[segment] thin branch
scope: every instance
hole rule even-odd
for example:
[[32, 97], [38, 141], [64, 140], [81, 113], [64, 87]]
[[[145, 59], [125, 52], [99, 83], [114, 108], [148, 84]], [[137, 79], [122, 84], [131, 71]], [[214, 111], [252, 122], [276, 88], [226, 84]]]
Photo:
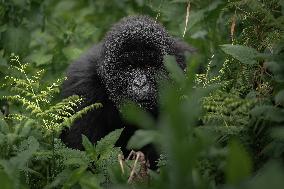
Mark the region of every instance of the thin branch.
[[187, 30], [188, 22], [189, 18], [190, 6], [190, 1], [188, 1], [187, 9], [185, 10], [187, 10], [186, 13], [185, 26], [183, 33], [183, 37], [182, 35], [183, 39]]

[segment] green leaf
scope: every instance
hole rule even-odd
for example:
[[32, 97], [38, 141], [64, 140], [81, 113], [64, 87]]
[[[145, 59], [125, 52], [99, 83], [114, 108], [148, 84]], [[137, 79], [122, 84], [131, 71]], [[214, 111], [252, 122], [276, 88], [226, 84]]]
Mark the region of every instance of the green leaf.
[[13, 165], [19, 169], [20, 169], [26, 165], [29, 160], [39, 148], [39, 143], [35, 137], [31, 136], [26, 140], [22, 141], [22, 142], [19, 147], [19, 152], [17, 155], [17, 156], [11, 158], [10, 161]]
[[251, 115], [259, 118], [262, 117], [262, 119], [275, 122], [280, 123], [284, 121], [284, 111], [282, 109], [272, 106], [266, 105], [262, 105], [264, 106], [257, 106], [252, 109], [250, 113], [251, 113]]
[[3, 169], [7, 175], [9, 175], [10, 178], [13, 178], [20, 170], [24, 170], [28, 164], [29, 160], [33, 157], [34, 153], [39, 149], [39, 144], [37, 140], [32, 136], [31, 136], [26, 140], [22, 141], [22, 142], [19, 147], [17, 154], [9, 159], [1, 159], [0, 161], [0, 165], [2, 165]]
[[42, 51], [37, 51], [39, 52], [35, 52], [30, 56], [29, 57], [30, 60], [36, 63], [37, 66], [40, 66], [50, 64], [52, 60], [53, 56], [52, 54], [48, 54]]
[[279, 163], [281, 162], [272, 161], [270, 160], [269, 162], [265, 164], [255, 176], [248, 182], [248, 186], [247, 187], [243, 187], [241, 188], [256, 189], [269, 189], [267, 188], [276, 189], [282, 189], [284, 184], [284, 179], [283, 164]]
[[3, 170], [0, 170], [0, 178], [1, 188], [6, 189], [13, 189], [15, 188], [13, 184], [14, 183], [9, 177]]
[[121, 110], [123, 117], [130, 123], [135, 125], [140, 126], [143, 128], [151, 129], [155, 128], [155, 122], [151, 115], [143, 110], [142, 108], [135, 104], [131, 102], [127, 102], [129, 103], [125, 103]]
[[26, 28], [22, 27], [9, 27], [4, 34], [3, 39], [3, 47], [5, 51], [8, 55], [12, 53], [14, 53], [17, 55], [23, 55], [28, 51], [29, 47], [30, 39], [31, 35], [29, 31]]
[[277, 62], [275, 61], [268, 61], [270, 62], [266, 62], [265, 65], [268, 69], [269, 71], [273, 73], [274, 79], [277, 82], [284, 82], [284, 73], [283, 75], [284, 69], [284, 65], [282, 61]]
[[[6, 73], [7, 69], [8, 71], [8, 66], [7, 61], [4, 57], [0, 57], [0, 73]], [[0, 95], [1, 97], [1, 93]]]
[[232, 56], [236, 59], [245, 64], [254, 65], [252, 64], [257, 64], [257, 62], [256, 60], [261, 54], [257, 51], [255, 49], [240, 45], [236, 45], [226, 44], [225, 45], [221, 45], [221, 49], [227, 54], [231, 55]]
[[112, 150], [112, 149], [114, 146], [116, 142], [119, 138], [123, 130], [124, 129], [117, 129], [111, 132], [99, 141], [97, 143], [95, 147], [97, 154], [103, 155], [103, 154], [108, 152], [108, 150]]
[[66, 180], [67, 178], [68, 180], [68, 176], [73, 172], [69, 169], [66, 169], [64, 170], [58, 174], [57, 175], [52, 182], [45, 186], [44, 189], [48, 189], [59, 188], [58, 186], [60, 185], [64, 185], [63, 184]]
[[140, 149], [146, 145], [152, 143], [158, 139], [159, 137], [159, 135], [157, 131], [149, 130], [137, 130], [134, 134], [130, 139], [127, 146], [128, 149]]
[[271, 136], [274, 138], [279, 140], [284, 141], [284, 128], [282, 127], [278, 128], [273, 128], [271, 132]]
[[82, 135], [82, 143], [84, 148], [87, 153], [88, 154], [92, 156], [96, 155], [95, 154], [95, 150], [94, 146], [85, 135]]
[[178, 65], [176, 62], [175, 58], [172, 56], [166, 56], [165, 59], [165, 65], [167, 69], [170, 73], [171, 78], [176, 82], [181, 85], [183, 85], [185, 81], [185, 75], [183, 71]]
[[62, 49], [62, 51], [65, 56], [68, 60], [73, 60], [79, 57], [83, 52], [82, 50], [77, 48], [71, 47], [66, 47]]
[[26, 121], [22, 127], [19, 133], [19, 136], [24, 137], [30, 136], [29, 135], [29, 134], [31, 131], [32, 127], [36, 122], [34, 120], [30, 119]]
[[82, 166], [82, 167], [75, 169], [71, 174], [64, 184], [62, 188], [64, 189], [68, 189], [72, 187], [72, 186], [78, 182], [85, 172], [87, 168], [87, 166]]
[[2, 112], [0, 110], [0, 131], [4, 132], [8, 132], [9, 131], [9, 127], [7, 123], [4, 119], [4, 116]]
[[284, 90], [282, 90], [276, 94], [275, 99], [275, 103], [280, 105], [284, 106]]
[[235, 184], [240, 182], [251, 175], [252, 169], [252, 163], [250, 158], [248, 154], [245, 150], [237, 141], [234, 140], [230, 142], [229, 147], [229, 153], [227, 159], [226, 172], [226, 176], [227, 182], [231, 184]]
[[98, 175], [94, 175], [90, 173], [87, 173], [83, 175], [80, 179], [79, 184], [81, 185], [82, 189], [102, 189], [102, 187], [100, 185], [100, 181], [98, 177]]

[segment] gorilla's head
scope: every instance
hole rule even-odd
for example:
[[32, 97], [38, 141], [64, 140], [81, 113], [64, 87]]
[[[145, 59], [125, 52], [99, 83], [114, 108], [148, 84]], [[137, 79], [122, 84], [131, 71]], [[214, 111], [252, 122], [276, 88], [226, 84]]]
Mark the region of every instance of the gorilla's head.
[[174, 45], [175, 47], [175, 39], [169, 35], [163, 26], [162, 26], [154, 20], [146, 16], [131, 16], [123, 19], [118, 23], [112, 27], [105, 37], [103, 45], [103, 62], [99, 68], [99, 73], [106, 87], [107, 92], [111, 100], [118, 106], [120, 105], [122, 101], [127, 99], [136, 102], [141, 106], [149, 110], [153, 109], [156, 105], [157, 97], [157, 81], [158, 79], [167, 75], [164, 67], [163, 60], [164, 55], [169, 54], [175, 54]]

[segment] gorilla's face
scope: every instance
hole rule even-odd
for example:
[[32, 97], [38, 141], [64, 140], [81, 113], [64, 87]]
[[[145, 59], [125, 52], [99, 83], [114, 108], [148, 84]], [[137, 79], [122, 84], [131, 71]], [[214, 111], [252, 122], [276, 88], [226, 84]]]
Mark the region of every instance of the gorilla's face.
[[123, 48], [117, 60], [114, 64], [110, 66], [108, 72], [106, 72], [106, 77], [109, 77], [106, 81], [107, 90], [108, 90], [110, 94], [111, 100], [115, 101], [115, 103], [119, 103], [123, 100], [128, 99], [138, 103], [143, 107], [147, 109], [152, 109], [156, 105], [157, 97], [157, 80], [165, 75], [165, 70], [162, 62], [163, 58], [162, 53], [152, 47], [144, 44], [134, 43], [133, 42], [134, 46], [127, 45], [127, 49]]
[[157, 100], [157, 81], [161, 78], [166, 77], [166, 72], [163, 63], [163, 56], [170, 51], [171, 39], [163, 27], [147, 17], [138, 17], [135, 19], [127, 19], [123, 20], [110, 31], [106, 37], [104, 45], [105, 52], [104, 57], [104, 61], [99, 69], [102, 78], [109, 96], [112, 101], [118, 106], [125, 100], [131, 100], [137, 103], [146, 109], [150, 110], [155, 108]]

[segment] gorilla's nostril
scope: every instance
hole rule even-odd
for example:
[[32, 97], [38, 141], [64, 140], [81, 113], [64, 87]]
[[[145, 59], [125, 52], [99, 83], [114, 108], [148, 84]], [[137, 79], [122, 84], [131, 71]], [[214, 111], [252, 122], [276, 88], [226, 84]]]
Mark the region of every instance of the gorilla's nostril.
[[134, 80], [134, 83], [133, 81], [134, 86], [138, 87], [142, 87], [146, 85], [146, 81], [140, 80]]
[[147, 80], [145, 75], [140, 73], [140, 75], [136, 75], [138, 76], [134, 79], [133, 84], [134, 86], [138, 87], [142, 87], [146, 85], [147, 84]]

